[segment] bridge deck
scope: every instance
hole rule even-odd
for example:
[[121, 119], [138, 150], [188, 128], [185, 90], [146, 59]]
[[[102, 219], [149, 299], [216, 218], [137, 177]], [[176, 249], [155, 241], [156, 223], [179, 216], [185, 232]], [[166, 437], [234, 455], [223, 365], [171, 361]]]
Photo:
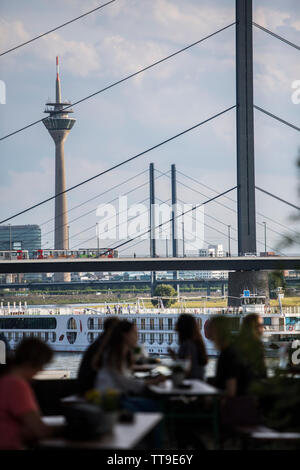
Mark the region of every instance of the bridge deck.
[[106, 258], [96, 259], [60, 259], [26, 260], [0, 261], [0, 273], [66, 272], [108, 272], [141, 271], [145, 272], [156, 271], [185, 271], [202, 270], [206, 271], [213, 270], [227, 271], [274, 270], [295, 270], [300, 269], [300, 256], [282, 256], [280, 257], [228, 257], [166, 258], [116, 258], [110, 259]]

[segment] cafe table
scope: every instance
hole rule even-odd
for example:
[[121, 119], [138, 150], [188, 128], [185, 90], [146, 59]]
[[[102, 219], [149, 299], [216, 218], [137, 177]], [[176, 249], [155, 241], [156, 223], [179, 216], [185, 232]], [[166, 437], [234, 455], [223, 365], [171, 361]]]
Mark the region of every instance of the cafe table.
[[[150, 390], [161, 402], [162, 409], [166, 418], [170, 421], [181, 419], [196, 420], [207, 419], [211, 422], [216, 447], [219, 447], [219, 405], [222, 392], [213, 386], [203, 381], [195, 379], [184, 380], [181, 386], [173, 386], [172, 381], [168, 380], [157, 385], [148, 386]], [[189, 410], [188, 406], [184, 407], [184, 400], [191, 399], [192, 398], [207, 398], [209, 402], [203, 407], [199, 406], [198, 410], [196, 406]], [[183, 406], [181, 406], [179, 411], [177, 410], [172, 411], [172, 407], [169, 406], [172, 402], [172, 399], [183, 397]]]
[[[76, 441], [60, 437], [47, 438], [39, 441], [39, 448], [42, 449], [71, 449], [69, 448], [78, 449], [95, 450], [110, 449], [118, 449], [122, 450], [135, 448], [149, 432], [150, 432], [161, 422], [163, 417], [162, 413], [135, 413], [133, 423], [118, 423], [116, 424], [112, 433], [106, 433], [97, 439], [85, 441]], [[44, 416], [42, 419], [45, 424], [56, 426], [62, 426], [66, 424], [64, 416]]]

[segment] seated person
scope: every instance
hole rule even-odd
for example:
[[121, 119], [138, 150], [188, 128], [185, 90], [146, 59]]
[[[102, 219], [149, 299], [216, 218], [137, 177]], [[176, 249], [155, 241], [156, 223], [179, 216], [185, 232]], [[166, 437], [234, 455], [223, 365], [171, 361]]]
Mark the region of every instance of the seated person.
[[[187, 378], [204, 380], [205, 367], [208, 361], [205, 345], [195, 317], [189, 314], [180, 315], [176, 325], [176, 329], [178, 333], [179, 343], [178, 358], [184, 360], [188, 360], [189, 364], [186, 373]], [[175, 359], [176, 355], [170, 348], [169, 352]]]
[[144, 392], [147, 386], [151, 384], [156, 384], [166, 379], [162, 376], [145, 380], [141, 380], [134, 378], [131, 371], [132, 363], [132, 350], [136, 347], [138, 337], [136, 325], [126, 320], [122, 320], [116, 325], [107, 339], [101, 346], [98, 356], [95, 362], [96, 367], [98, 367], [98, 371], [94, 387], [100, 391], [110, 388], [115, 389], [126, 395], [133, 393], [138, 394]]
[[17, 348], [9, 370], [4, 375], [0, 377], [0, 449], [11, 450], [20, 450], [25, 448], [27, 443], [46, 437], [52, 434], [53, 428], [44, 425], [40, 417], [40, 411], [30, 384], [31, 379], [52, 359], [52, 350], [44, 343], [36, 338], [27, 338], [20, 343]]
[[235, 345], [240, 358], [248, 368], [250, 376], [252, 382], [256, 380], [266, 378], [267, 374], [264, 358], [264, 347], [261, 339], [263, 332], [263, 319], [258, 314], [252, 313], [254, 314], [248, 314], [243, 320], [238, 337], [236, 338]]
[[247, 368], [240, 359], [236, 349], [233, 344], [230, 328], [230, 320], [224, 316], [217, 316], [212, 318], [211, 318], [209, 326], [211, 339], [214, 343], [216, 347], [220, 352], [217, 363], [217, 367], [216, 376], [214, 380], [214, 385], [225, 392], [226, 397], [230, 398], [247, 394], [249, 382], [249, 373]]
[[87, 349], [84, 354], [80, 364], [77, 378], [78, 384], [79, 393], [83, 394], [94, 387], [95, 381], [97, 374], [97, 370], [93, 366], [94, 358], [98, 351], [101, 345], [105, 338], [119, 321], [118, 317], [110, 317], [105, 319], [103, 327], [104, 327], [103, 332]]

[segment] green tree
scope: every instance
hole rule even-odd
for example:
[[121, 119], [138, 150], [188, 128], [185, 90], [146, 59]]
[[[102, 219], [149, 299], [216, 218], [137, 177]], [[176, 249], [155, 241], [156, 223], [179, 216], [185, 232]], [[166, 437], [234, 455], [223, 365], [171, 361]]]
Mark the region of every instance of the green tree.
[[[299, 232], [291, 232], [284, 234], [283, 239], [280, 241], [278, 245], [278, 249], [289, 247], [296, 244], [296, 245], [300, 245], [300, 236]], [[298, 187], [298, 195], [300, 198], [300, 147], [298, 150], [298, 154], [296, 162], [297, 169]], [[290, 215], [290, 220], [293, 222], [299, 222], [300, 220], [300, 212], [298, 211]]]
[[[155, 297], [159, 297], [162, 298], [163, 303], [165, 307], [169, 307], [173, 304], [176, 303], [177, 298], [176, 300], [177, 293], [175, 289], [171, 286], [169, 285], [162, 284], [157, 286], [154, 293]], [[156, 299], [152, 299], [152, 303], [154, 307], [158, 305], [158, 300]]]
[[286, 287], [286, 281], [284, 276], [284, 272], [280, 270], [275, 270], [277, 271], [271, 271], [269, 274], [269, 284], [270, 298], [274, 298], [273, 299], [277, 297], [276, 288], [278, 287], [282, 287], [284, 291]]

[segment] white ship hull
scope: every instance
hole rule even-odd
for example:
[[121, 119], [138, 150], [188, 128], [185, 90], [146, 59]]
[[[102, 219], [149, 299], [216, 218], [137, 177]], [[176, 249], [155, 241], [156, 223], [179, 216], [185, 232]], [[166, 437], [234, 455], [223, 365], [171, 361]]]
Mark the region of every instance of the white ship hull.
[[[12, 350], [25, 337], [34, 336], [46, 341], [57, 352], [82, 352], [102, 333], [104, 320], [109, 316], [106, 312], [106, 307], [100, 307], [96, 309], [67, 307], [62, 309], [40, 308], [27, 308], [24, 312], [10, 311], [1, 308], [0, 315], [0, 332], [4, 334]], [[178, 346], [178, 338], [175, 327], [178, 316], [182, 313], [179, 309], [164, 309], [163, 313], [160, 309], [144, 309], [140, 311], [131, 309], [130, 314], [125, 308], [123, 313], [118, 313], [118, 317], [124, 319], [136, 322], [139, 334], [139, 342], [149, 354], [167, 355], [169, 347], [176, 350]], [[300, 313], [274, 314], [262, 314], [258, 311], [265, 320], [264, 335], [266, 344], [286, 342], [300, 337]], [[206, 325], [211, 316], [222, 313], [219, 309], [192, 309], [186, 308], [184, 312], [193, 314], [196, 318], [207, 348], [208, 356], [218, 355], [213, 344], [206, 336]], [[248, 311], [244, 313], [235, 313], [229, 312], [223, 313], [232, 320], [232, 330], [237, 332], [243, 317]]]

